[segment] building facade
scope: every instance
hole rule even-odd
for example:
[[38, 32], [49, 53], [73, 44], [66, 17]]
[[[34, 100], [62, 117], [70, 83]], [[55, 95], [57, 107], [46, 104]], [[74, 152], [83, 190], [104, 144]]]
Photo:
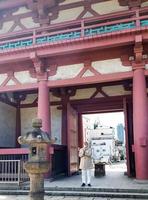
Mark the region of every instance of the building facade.
[[118, 140], [122, 142], [123, 145], [125, 143], [124, 136], [124, 127], [122, 123], [119, 123], [117, 126], [117, 136]]
[[82, 114], [117, 111], [123, 111], [125, 116], [126, 147], [127, 167], [129, 177], [135, 173], [136, 178], [142, 180], [148, 180], [148, 145], [147, 128], [148, 114], [147, 110], [148, 106], [147, 99], [148, 53], [148, 2], [144, 0], [76, 0], [8, 0], [0, 1], [0, 113], [1, 111], [0, 120], [0, 145], [1, 149], [0, 154], [6, 154], [23, 152], [17, 142], [18, 136], [23, 135], [31, 129], [31, 119], [38, 116], [43, 122], [43, 130], [48, 132], [52, 138], [57, 137], [56, 145], [50, 146], [49, 149], [50, 158], [54, 155], [57, 150], [61, 151], [65, 146], [68, 163], [68, 175], [72, 174], [78, 167], [77, 147], [82, 145]]

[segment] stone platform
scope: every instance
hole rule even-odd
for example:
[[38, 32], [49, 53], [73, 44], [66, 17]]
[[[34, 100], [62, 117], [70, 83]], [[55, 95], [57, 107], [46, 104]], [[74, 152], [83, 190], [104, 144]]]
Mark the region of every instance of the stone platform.
[[[64, 199], [64, 197], [68, 200], [75, 199], [73, 200], [82, 199], [95, 200], [99, 199], [104, 200], [108, 200], [116, 198], [116, 200], [121, 199], [148, 199], [148, 185], [147, 183], [141, 184], [133, 179], [128, 177], [124, 175], [125, 168], [125, 164], [121, 163], [117, 163], [116, 165], [112, 165], [106, 166], [106, 176], [101, 177], [97, 178], [96, 177], [92, 177], [92, 187], [86, 187], [82, 188], [81, 185], [81, 175], [77, 175], [70, 177], [61, 178], [57, 180], [55, 180], [51, 182], [49, 180], [45, 180], [45, 190], [46, 196], [45, 200], [48, 199], [52, 199], [56, 200], [60, 199]], [[13, 195], [27, 195], [29, 190], [29, 183], [24, 183], [26, 184], [21, 185], [21, 188], [9, 187], [7, 185], [7, 190], [3, 188], [1, 187], [0, 194], [3, 195], [8, 195], [6, 194]]]

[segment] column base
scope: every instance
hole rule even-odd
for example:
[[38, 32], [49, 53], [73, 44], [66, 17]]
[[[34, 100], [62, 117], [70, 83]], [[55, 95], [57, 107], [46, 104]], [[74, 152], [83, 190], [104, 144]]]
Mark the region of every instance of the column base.
[[134, 182], [140, 184], [148, 184], [148, 180], [142, 180], [134, 179]]
[[30, 200], [44, 200], [44, 191], [42, 192], [30, 192], [29, 194]]

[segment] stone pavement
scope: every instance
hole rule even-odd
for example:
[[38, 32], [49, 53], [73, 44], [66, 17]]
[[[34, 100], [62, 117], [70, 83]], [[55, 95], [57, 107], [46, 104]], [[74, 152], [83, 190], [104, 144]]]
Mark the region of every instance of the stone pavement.
[[[84, 197], [52, 197], [46, 196], [44, 200], [135, 200], [130, 198], [130, 199], [125, 198], [127, 199], [112, 198], [99, 198], [95, 197], [97, 198], [92, 198], [86, 197], [88, 198]], [[20, 196], [19, 194], [18, 196], [12, 195], [0, 195], [0, 200], [29, 200], [29, 197], [25, 195], [24, 196], [22, 195]], [[137, 200], [141, 200], [143, 199], [139, 199]]]
[[[94, 187], [94, 191], [96, 187], [98, 191], [99, 188], [106, 189], [117, 189], [117, 194], [119, 191], [118, 189], [136, 189], [136, 191], [144, 189], [148, 190], [148, 183], [142, 184], [137, 183], [134, 179], [129, 178], [123, 174], [125, 170], [126, 172], [126, 168], [125, 164], [121, 163], [118, 163], [115, 165], [106, 166], [107, 170], [106, 171], [106, 176], [98, 178], [93, 177], [92, 180], [92, 187], [90, 193]], [[79, 189], [81, 190], [81, 175], [74, 175], [76, 176], [62, 178], [51, 182], [48, 180], [45, 181], [45, 191], [55, 190], [55, 191], [61, 188], [67, 188], [67, 192], [70, 188]], [[58, 196], [47, 196], [48, 194], [45, 196], [45, 200], [135, 200], [131, 198], [117, 198], [105, 197], [107, 198], [101, 197], [74, 197], [66, 196], [68, 197]], [[1, 193], [0, 198], [0, 200], [29, 200], [29, 198], [25, 193], [21, 195], [17, 195], [18, 194], [14, 193], [15, 195], [11, 195], [14, 194], [6, 191], [6, 193]], [[25, 185], [23, 186], [28, 188], [29, 184]], [[143, 199], [138, 199], [141, 200]]]
[[[121, 163], [118, 163], [110, 165], [106, 165], [106, 175], [102, 177], [96, 178], [97, 177], [92, 177], [92, 187], [97, 188], [101, 188], [126, 189], [148, 189], [148, 182], [144, 184], [141, 184], [139, 183], [135, 180], [131, 178], [129, 178], [123, 173], [126, 171], [126, 167], [125, 163], [119, 162]], [[49, 180], [45, 181], [45, 190], [46, 188], [59, 187], [73, 187], [73, 188], [77, 187], [77, 188], [81, 186], [81, 175], [74, 175], [76, 176], [62, 178], [58, 180], [52, 181], [54, 182], [49, 182]]]

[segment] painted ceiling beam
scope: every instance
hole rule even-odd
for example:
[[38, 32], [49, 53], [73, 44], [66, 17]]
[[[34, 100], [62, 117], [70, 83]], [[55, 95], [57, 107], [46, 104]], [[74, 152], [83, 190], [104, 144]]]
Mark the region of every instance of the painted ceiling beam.
[[[29, 4], [32, 8], [36, 9], [34, 8], [37, 8], [37, 5], [44, 5], [50, 7], [52, 7], [56, 5], [56, 3], [57, 5], [56, 0], [1, 0], [0, 3], [0, 10], [10, 9], [23, 6], [29, 6]], [[59, 2], [58, 0], [57, 2]]]
[[142, 3], [147, 2], [147, 0], [118, 0], [121, 7], [122, 6], [129, 6], [129, 8], [140, 7]]

